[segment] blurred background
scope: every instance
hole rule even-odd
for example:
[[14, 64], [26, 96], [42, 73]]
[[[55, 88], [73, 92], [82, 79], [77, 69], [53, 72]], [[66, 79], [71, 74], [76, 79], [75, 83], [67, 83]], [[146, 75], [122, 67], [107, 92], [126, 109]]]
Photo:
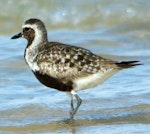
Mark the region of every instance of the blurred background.
[[[25, 133], [38, 133], [47, 134], [51, 133], [80, 134], [94, 133], [98, 134], [103, 133], [107, 134], [138, 133], [149, 133], [150, 129], [150, 81], [150, 74], [149, 76], [150, 68], [150, 4], [149, 0], [79, 0], [21, 0], [0, 0], [0, 133]], [[95, 88], [83, 91], [78, 93], [82, 99], [83, 103], [75, 117], [75, 121], [71, 123], [67, 122], [66, 120], [69, 116], [70, 105], [67, 97], [64, 93], [45, 87], [38, 82], [26, 64], [23, 57], [25, 48], [27, 43], [26, 39], [10, 40], [11, 36], [21, 31], [21, 28], [24, 21], [30, 18], [39, 18], [45, 23], [50, 41], [57, 41], [82, 47], [89, 49], [94, 53], [101, 55], [104, 57], [115, 60], [139, 60], [144, 65], [122, 71], [112, 77], [101, 85]]]
[[64, 29], [70, 29], [83, 31], [92, 30], [100, 30], [113, 27], [120, 25], [125, 25], [132, 24], [136, 25], [138, 24], [145, 25], [149, 25], [150, 13], [150, 9], [149, 11], [150, 4], [148, 0], [125, 0], [121, 1], [117, 0], [83, 0], [79, 1], [71, 0], [42, 0], [44, 1], [36, 0], [38, 1], [23, 0], [17, 1], [19, 0], [1, 0], [0, 9], [1, 9], [0, 16], [1, 21], [0, 26], [1, 26], [0, 33], [3, 34], [8, 34], [17, 30], [15, 29], [19, 29], [24, 20], [34, 17], [42, 19], [46, 24], [49, 30]]

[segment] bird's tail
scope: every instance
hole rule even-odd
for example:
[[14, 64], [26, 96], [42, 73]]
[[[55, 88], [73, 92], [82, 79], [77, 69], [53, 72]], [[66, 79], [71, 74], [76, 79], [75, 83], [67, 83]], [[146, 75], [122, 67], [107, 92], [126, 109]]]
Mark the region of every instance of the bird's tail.
[[121, 68], [129, 68], [139, 65], [143, 65], [137, 62], [140, 62], [138, 61], [123, 61], [115, 64], [117, 65], [117, 66]]

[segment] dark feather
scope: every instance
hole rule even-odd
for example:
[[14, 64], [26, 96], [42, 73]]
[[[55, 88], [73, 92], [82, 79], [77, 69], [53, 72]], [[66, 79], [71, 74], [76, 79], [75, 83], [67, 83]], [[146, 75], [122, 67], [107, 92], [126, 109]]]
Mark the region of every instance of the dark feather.
[[143, 64], [137, 63], [140, 61], [125, 61], [117, 63], [116, 64], [117, 66], [123, 68], [130, 68], [136, 66], [141, 65]]

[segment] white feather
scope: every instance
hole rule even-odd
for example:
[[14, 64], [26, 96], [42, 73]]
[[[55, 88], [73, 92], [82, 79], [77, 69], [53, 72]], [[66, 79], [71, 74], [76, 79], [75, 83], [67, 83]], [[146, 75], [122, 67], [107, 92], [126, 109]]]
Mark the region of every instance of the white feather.
[[38, 53], [38, 43], [39, 45], [42, 40], [42, 33], [38, 28], [36, 24], [32, 25], [28, 24], [24, 25], [23, 24], [22, 28], [26, 28], [26, 27], [28, 28], [32, 28], [35, 32], [35, 36], [33, 41], [31, 45], [27, 48], [26, 49], [25, 57], [26, 61], [31, 69], [34, 71], [36, 71], [40, 70], [36, 62], [35, 63], [35, 59]]
[[36, 62], [35, 61], [36, 56], [34, 52], [33, 54], [34, 49], [28, 48], [26, 48], [26, 50], [25, 59], [29, 66], [33, 71], [39, 71], [40, 69]]
[[115, 70], [111, 69], [104, 72], [101, 72], [87, 76], [79, 78], [74, 80], [74, 91], [77, 91], [85, 89], [94, 87], [102, 83], [107, 79], [114, 74], [118, 72], [118, 70]]
[[21, 27], [23, 28], [30, 28], [34, 30], [35, 32], [35, 36], [33, 41], [31, 45], [30, 44], [30, 48], [33, 48], [33, 50], [35, 46], [36, 48], [38, 44], [41, 43], [42, 39], [42, 36], [43, 34], [39, 29], [36, 24], [31, 24], [33, 25], [27, 24], [26, 24]]

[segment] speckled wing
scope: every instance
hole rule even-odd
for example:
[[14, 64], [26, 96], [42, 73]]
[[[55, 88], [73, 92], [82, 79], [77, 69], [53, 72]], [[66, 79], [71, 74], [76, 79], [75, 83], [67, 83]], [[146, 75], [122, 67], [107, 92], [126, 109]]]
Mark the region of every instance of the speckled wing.
[[37, 58], [37, 63], [40, 68], [41, 72], [43, 72], [48, 75], [57, 78], [65, 78], [67, 77], [69, 79], [77, 77], [80, 77], [96, 73], [100, 71], [103, 64], [104, 63], [100, 64], [102, 62], [106, 62], [106, 60], [99, 56], [95, 55], [89, 51], [85, 49], [77, 47], [69, 46], [64, 45], [56, 42], [49, 43], [51, 44], [46, 47], [48, 48], [43, 50], [45, 51], [41, 51]]

